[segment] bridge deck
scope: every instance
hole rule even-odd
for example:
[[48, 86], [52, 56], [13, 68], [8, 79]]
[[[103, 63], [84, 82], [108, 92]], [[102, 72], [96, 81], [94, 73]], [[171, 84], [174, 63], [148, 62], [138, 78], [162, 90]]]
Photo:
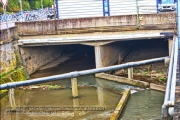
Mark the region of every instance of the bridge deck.
[[[163, 30], [143, 30], [136, 30], [138, 31], [113, 32], [105, 32], [91, 33], [77, 34], [59, 35], [52, 35], [34, 36], [24, 36], [19, 39], [21, 40], [18, 40], [18, 44], [24, 46], [28, 46], [51, 45], [56, 44], [54, 45], [61, 44], [74, 44], [86, 42], [95, 42], [100, 41], [98, 42], [105, 41], [103, 42], [114, 41], [119, 41], [136, 40], [151, 39], [160, 38], [164, 38], [164, 35], [160, 35], [161, 32], [164, 32]], [[173, 32], [170, 30], [169, 30], [165, 32], [169, 32]]]

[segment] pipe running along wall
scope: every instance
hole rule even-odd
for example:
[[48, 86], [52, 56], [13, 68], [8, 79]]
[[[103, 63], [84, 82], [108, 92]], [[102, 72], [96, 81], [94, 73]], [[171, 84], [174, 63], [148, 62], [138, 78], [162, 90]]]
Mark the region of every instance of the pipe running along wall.
[[47, 82], [54, 81], [61, 79], [77, 77], [79, 76], [91, 74], [104, 72], [108, 71], [121, 69], [124, 68], [128, 68], [132, 67], [137, 66], [148, 64], [151, 64], [157, 62], [164, 61], [165, 58], [168, 58], [166, 57], [160, 57], [162, 58], [157, 58], [146, 60], [135, 62], [131, 62], [123, 64], [112, 66], [102, 68], [94, 69], [87, 70], [81, 71], [78, 72], [78, 71], [67, 73], [59, 75], [57, 75], [46, 77], [34, 79], [24, 81], [16, 82], [12, 82], [5, 84], [1, 84], [0, 86], [0, 90], [7, 89], [9, 89], [22, 86], [26, 86], [36, 84], [43, 83]]

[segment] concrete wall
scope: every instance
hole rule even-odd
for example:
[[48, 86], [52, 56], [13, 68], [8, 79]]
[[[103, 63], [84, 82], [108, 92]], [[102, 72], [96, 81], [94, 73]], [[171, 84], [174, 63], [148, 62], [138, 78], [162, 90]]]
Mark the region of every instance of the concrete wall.
[[12, 28], [0, 30], [0, 44], [2, 44], [13, 41], [13, 40], [17, 40], [19, 38], [18, 34], [17, 29], [16, 27], [12, 27]]
[[50, 62], [61, 56], [62, 52], [61, 53], [62, 49], [61, 46], [43, 46], [39, 47], [30, 47], [20, 48], [21, 54], [21, 55], [23, 58], [24, 63], [26, 66], [28, 74], [30, 74], [36, 71], [37, 69]]
[[127, 42], [115, 42], [113, 43], [112, 43], [101, 46], [101, 53], [102, 67], [113, 65], [118, 62], [118, 59], [120, 63], [124, 57], [129, 53], [130, 49], [131, 49], [130, 44], [127, 44]]
[[16, 23], [20, 35], [33, 35], [54, 34], [58, 34], [75, 33], [92, 32], [113, 31], [132, 30], [136, 30], [138, 25], [139, 27], [138, 29], [150, 30], [159, 29], [173, 29], [175, 24], [176, 18], [176, 14], [173, 12], [169, 12], [171, 13], [165, 12], [167, 13], [155, 14], [149, 14], [139, 15], [139, 18], [136, 17], [136, 15], [128, 15], [116, 16], [104, 17], [84, 18], [55, 20], [42, 21], [22, 22]]
[[13, 70], [16, 66], [16, 56], [15, 51], [16, 49], [15, 44], [16, 46], [15, 42], [11, 42], [9, 43], [8, 43], [0, 45], [0, 74], [2, 75], [3, 73], [7, 73]]

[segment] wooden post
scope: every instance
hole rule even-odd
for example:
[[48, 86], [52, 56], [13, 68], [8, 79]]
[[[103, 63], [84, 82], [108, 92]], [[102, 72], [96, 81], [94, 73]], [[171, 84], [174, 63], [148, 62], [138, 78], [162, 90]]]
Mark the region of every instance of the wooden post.
[[77, 78], [71, 78], [71, 82], [72, 90], [72, 96], [74, 97], [78, 97], [78, 91], [77, 82]]
[[129, 79], [133, 79], [133, 68], [128, 68], [128, 77]]

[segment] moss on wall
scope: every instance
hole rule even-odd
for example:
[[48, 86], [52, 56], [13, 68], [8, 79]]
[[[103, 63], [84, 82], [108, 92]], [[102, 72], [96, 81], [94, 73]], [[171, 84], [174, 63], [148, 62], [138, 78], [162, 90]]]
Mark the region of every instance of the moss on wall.
[[[0, 76], [0, 84], [4, 84], [5, 83], [19, 81], [26, 80], [27, 79], [23, 69], [25, 68], [18, 68], [20, 69], [15, 69], [11, 72], [7, 74], [5, 74], [2, 76]], [[8, 91], [6, 90], [0, 90], [0, 95], [1, 97], [7, 94]]]
[[19, 54], [17, 50], [15, 50], [14, 53], [15, 53], [16, 61], [16, 67], [20, 67], [23, 66], [23, 63]]

